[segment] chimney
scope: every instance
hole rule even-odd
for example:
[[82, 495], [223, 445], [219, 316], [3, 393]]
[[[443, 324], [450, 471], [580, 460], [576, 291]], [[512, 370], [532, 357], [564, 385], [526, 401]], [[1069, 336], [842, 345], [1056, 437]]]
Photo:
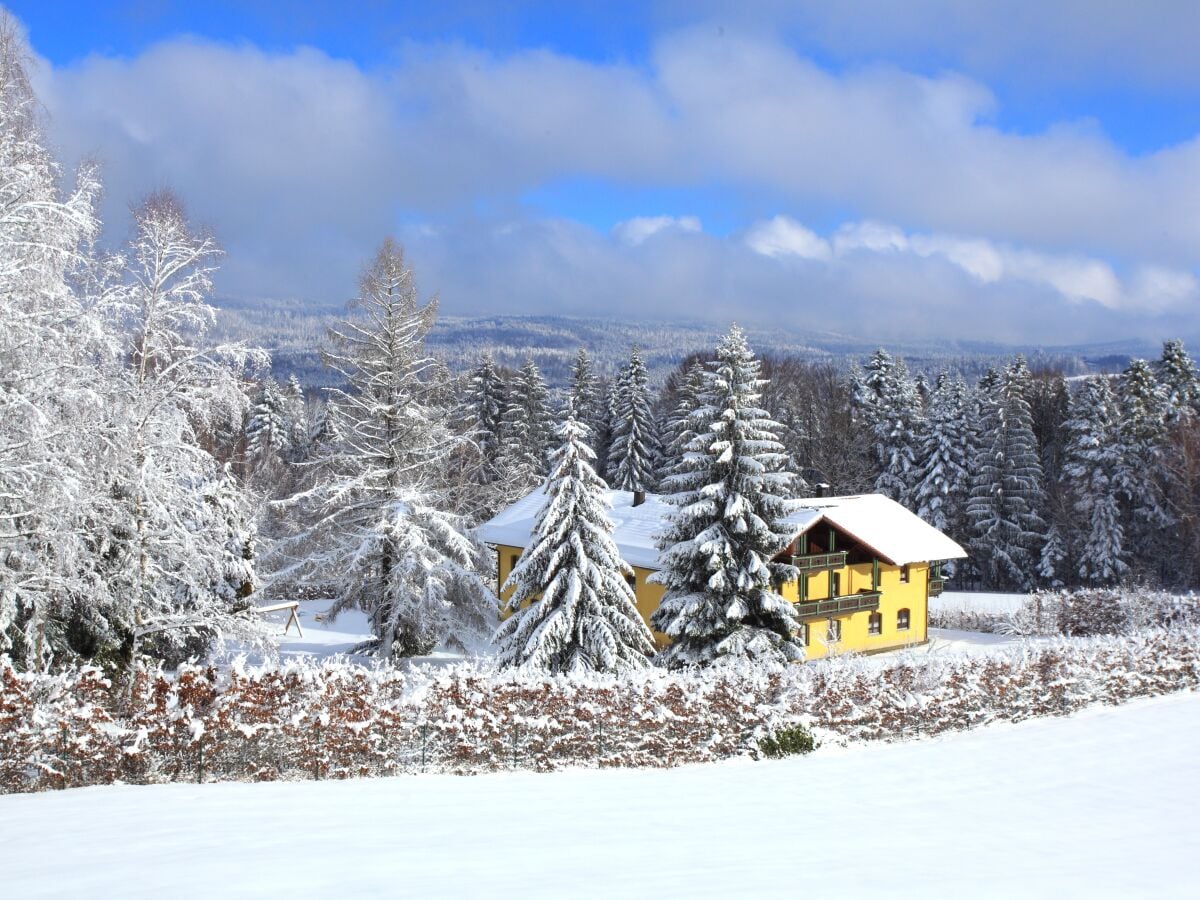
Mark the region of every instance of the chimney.
[[633, 493], [633, 497], [632, 506], [635, 507], [642, 505], [646, 499], [646, 492], [643, 490], [635, 490]]
[[831, 486], [829, 483], [823, 482], [819, 482], [814, 485], [815, 495], [818, 498], [826, 498], [830, 496]]

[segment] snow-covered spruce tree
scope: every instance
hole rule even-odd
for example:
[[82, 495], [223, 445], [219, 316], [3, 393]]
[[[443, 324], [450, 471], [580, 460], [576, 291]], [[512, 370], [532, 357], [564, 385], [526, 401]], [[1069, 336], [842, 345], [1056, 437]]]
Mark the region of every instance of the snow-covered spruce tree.
[[312, 439], [312, 422], [310, 421], [304, 389], [294, 372], [289, 376], [284, 393], [284, 406], [290, 452], [290, 459], [294, 462], [301, 462], [307, 457]]
[[267, 376], [262, 382], [245, 426], [245, 453], [250, 464], [256, 468], [282, 461], [283, 457], [291, 447], [291, 431], [288, 420], [288, 411], [285, 399], [275, 379]]
[[1073, 399], [1066, 427], [1068, 438], [1064, 456], [1064, 472], [1076, 517], [1074, 533], [1068, 536], [1075, 548], [1074, 556], [1079, 560], [1077, 575], [1085, 583], [1092, 586], [1113, 584], [1129, 569], [1122, 557], [1126, 551], [1116, 479], [1121, 453], [1118, 441], [1115, 404], [1106, 376], [1087, 379]]
[[1042, 584], [1051, 588], [1062, 588], [1065, 583], [1064, 577], [1069, 565], [1068, 549], [1062, 531], [1057, 523], [1051, 523], [1047, 530], [1046, 538], [1039, 556], [1038, 575]]
[[803, 659], [803, 650], [792, 641], [797, 622], [794, 606], [775, 591], [776, 582], [797, 577], [794, 567], [772, 561], [793, 535], [785, 520], [791, 505], [788, 499], [794, 476], [782, 468], [787, 457], [776, 437], [778, 427], [757, 404], [764, 384], [758, 362], [736, 325], [721, 342], [701, 401], [692, 418], [695, 437], [688, 446], [680, 472], [667, 480], [668, 502], [675, 508], [660, 538], [662, 569], [651, 577], [667, 589], [651, 623], [673, 641], [660, 655], [668, 667], [710, 664], [725, 659], [788, 660]]
[[69, 637], [76, 608], [88, 602], [93, 590], [89, 548], [82, 520], [90, 498], [100, 422], [104, 413], [104, 392], [99, 389], [96, 363], [113, 364], [117, 344], [95, 309], [90, 274], [96, 263], [89, 246], [100, 229], [94, 206], [101, 186], [91, 166], [79, 169], [71, 193], [60, 189], [61, 170], [47, 148], [27, 67], [31, 55], [18, 23], [0, 9], [0, 648], [21, 668], [39, 668], [72, 655]]
[[1001, 373], [991, 372], [980, 381], [977, 417], [979, 438], [971, 469], [971, 487], [966, 512], [972, 531], [969, 544], [972, 565], [985, 587], [1025, 590], [1035, 583], [1046, 528], [1040, 514], [1043, 499], [1041, 466], [1029, 406], [1025, 396], [1029, 375], [1024, 358], [1019, 356]]
[[[108, 632], [92, 635], [99, 644], [119, 640], [122, 661], [128, 665], [144, 648], [171, 660], [195, 653], [223, 634], [252, 638], [262, 633], [262, 622], [245, 614], [249, 599], [225, 588], [230, 561], [227, 529], [213, 528], [205, 487], [220, 475], [217, 461], [200, 446], [198, 435], [218, 422], [240, 422], [246, 410], [241, 377], [247, 366], [265, 366], [267, 354], [237, 345], [213, 346], [206, 341], [216, 313], [207, 300], [218, 249], [212, 238], [193, 231], [178, 200], [168, 192], [158, 192], [135, 211], [135, 233], [128, 250], [126, 280], [112, 292], [112, 303], [128, 332], [127, 366], [111, 379], [103, 458], [96, 470], [100, 483], [91, 528], [97, 539], [98, 574], [108, 586], [109, 608], [102, 613]], [[229, 487], [221, 505], [247, 502]]]
[[935, 527], [951, 536], [966, 539], [965, 510], [970, 481], [968, 466], [974, 438], [970, 428], [966, 385], [962, 378], [944, 372], [938, 375], [935, 388], [930, 396], [929, 409], [921, 438], [916, 487], [912, 498], [918, 515]]
[[572, 367], [566, 408], [563, 418], [571, 414], [588, 429], [589, 445], [595, 455], [594, 468], [598, 475], [604, 471], [604, 462], [607, 451], [608, 413], [601, 379], [594, 373], [591, 360], [586, 350], [580, 347]]
[[664, 441], [658, 469], [659, 482], [680, 472], [686, 449], [695, 437], [693, 415], [700, 403], [706, 387], [707, 369], [701, 360], [693, 360], [683, 372], [676, 395], [676, 404], [664, 423], [663, 432]]
[[1200, 408], [1200, 374], [1180, 340], [1169, 340], [1164, 342], [1161, 357], [1157, 364], [1157, 376], [1166, 393], [1166, 415], [1171, 422], [1192, 417]]
[[483, 459], [493, 464], [500, 458], [504, 413], [508, 406], [508, 390], [497, 369], [490, 353], [484, 353], [476, 367], [470, 374], [462, 403], [460, 415], [467, 433], [476, 444]]
[[650, 397], [648, 373], [639, 349], [636, 345], [632, 348], [629, 363], [618, 382], [616, 397], [615, 416], [611, 427], [612, 437], [609, 453], [610, 484], [616, 489], [628, 491], [648, 491], [654, 488], [654, 471], [659, 452], [657, 433]]
[[330, 389], [328, 415], [334, 421], [338, 440], [323, 444], [315, 461], [316, 483], [277, 505], [289, 517], [299, 518], [303, 527], [275, 545], [273, 582], [313, 591], [334, 591], [333, 617], [354, 607], [368, 613], [375, 638], [360, 649], [388, 658], [424, 654], [448, 639], [470, 644], [477, 636], [464, 633], [486, 619], [495, 602], [476, 573], [481, 550], [464, 531], [461, 520], [447, 511], [446, 468], [453, 444], [446, 411], [429, 403], [425, 377], [433, 363], [425, 353], [424, 340], [435, 319], [436, 299], [419, 306], [416, 287], [400, 246], [388, 238], [362, 277], [360, 295], [350, 306], [355, 315], [331, 331], [326, 363], [342, 376], [348, 387]]
[[653, 640], [636, 607], [634, 592], [624, 577], [632, 572], [620, 558], [606, 510], [605, 485], [590, 465], [594, 456], [584, 442], [587, 429], [570, 416], [558, 431], [563, 445], [553, 454], [552, 470], [545, 487], [546, 500], [538, 516], [530, 543], [504, 585], [514, 590], [507, 604], [513, 613], [497, 629], [498, 661], [501, 666], [521, 666], [554, 673], [618, 673], [646, 666], [654, 648]]
[[506, 479], [520, 482], [525, 490], [540, 482], [547, 472], [547, 455], [553, 436], [553, 427], [548, 401], [548, 390], [534, 361], [528, 358], [514, 379], [501, 423], [501, 455], [504, 465]]
[[1154, 530], [1170, 524], [1172, 516], [1166, 505], [1165, 490], [1167, 475], [1164, 460], [1168, 430], [1167, 419], [1169, 406], [1166, 391], [1158, 382], [1149, 364], [1145, 360], [1133, 359], [1119, 381], [1116, 403], [1116, 438], [1119, 445], [1114, 483], [1122, 503], [1126, 532], [1135, 546], [1147, 546], [1154, 538]]
[[878, 348], [861, 372], [855, 385], [854, 399], [856, 414], [870, 429], [873, 436], [873, 453], [878, 470], [875, 486], [876, 490], [904, 505], [912, 507], [918, 476], [919, 434], [922, 427], [922, 412], [920, 396], [902, 361], [894, 360], [886, 350]]

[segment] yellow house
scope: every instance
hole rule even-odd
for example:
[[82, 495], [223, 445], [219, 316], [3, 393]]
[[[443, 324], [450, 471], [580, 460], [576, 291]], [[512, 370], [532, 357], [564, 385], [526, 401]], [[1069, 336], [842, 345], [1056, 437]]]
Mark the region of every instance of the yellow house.
[[[797, 605], [801, 624], [797, 638], [811, 659], [848, 650], [871, 653], [921, 644], [927, 640], [928, 598], [942, 592], [941, 562], [967, 556], [959, 545], [896, 502], [880, 494], [803, 499], [787, 521], [795, 528], [792, 540], [775, 559], [795, 565], [800, 577], [778, 586], [781, 594]], [[656, 538], [672, 508], [658, 497], [621, 491], [608, 491], [614, 539], [624, 561], [632, 567], [637, 606], [647, 623], [662, 599], [664, 587], [647, 579], [659, 568]], [[496, 548], [499, 584], [503, 584], [527, 545], [544, 498], [541, 488], [506, 508], [478, 529], [479, 538]], [[666, 635], [654, 632], [660, 646], [668, 642]]]

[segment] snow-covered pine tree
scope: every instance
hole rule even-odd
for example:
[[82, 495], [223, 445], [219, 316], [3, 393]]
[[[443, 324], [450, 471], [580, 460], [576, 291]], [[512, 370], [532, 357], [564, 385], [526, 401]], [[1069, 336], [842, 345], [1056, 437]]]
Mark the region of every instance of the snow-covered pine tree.
[[1134, 358], [1119, 381], [1116, 403], [1117, 410], [1115, 436], [1118, 446], [1114, 484], [1124, 510], [1123, 518], [1130, 541], [1134, 546], [1147, 546], [1153, 539], [1153, 530], [1170, 524], [1172, 516], [1167, 506], [1164, 488], [1168, 477], [1164, 460], [1168, 434], [1167, 422], [1169, 405], [1167, 393], [1146, 361]]
[[507, 604], [512, 613], [497, 629], [498, 661], [501, 666], [521, 666], [554, 673], [619, 673], [646, 666], [654, 647], [652, 637], [636, 608], [634, 592], [624, 577], [633, 571], [622, 561], [612, 536], [613, 526], [606, 513], [605, 485], [592, 468], [593, 453], [585, 444], [586, 428], [570, 415], [557, 432], [564, 443], [553, 455], [551, 473], [545, 487], [545, 502], [539, 513], [531, 540], [504, 586], [513, 590]]
[[648, 373], [639, 349], [635, 344], [631, 350], [630, 360], [617, 384], [615, 415], [611, 429], [612, 435], [608, 463], [613, 488], [628, 491], [648, 491], [654, 488], [654, 472], [659, 450], [656, 425], [652, 410]]
[[1169, 340], [1164, 343], [1161, 357], [1157, 364], [1157, 376], [1166, 393], [1166, 413], [1168, 420], [1173, 422], [1192, 417], [1200, 408], [1200, 374], [1180, 340]]
[[301, 462], [307, 457], [312, 437], [312, 425], [310, 421], [304, 389], [294, 372], [289, 376], [284, 393], [284, 402], [291, 459], [295, 462]]
[[246, 600], [257, 589], [259, 579], [255, 569], [257, 528], [251, 517], [240, 485], [227, 464], [211, 476], [203, 491], [207, 519], [206, 526], [224, 549], [220, 577], [213, 588], [231, 604]]
[[1030, 408], [1025, 396], [1029, 375], [1023, 356], [1018, 356], [1003, 372], [984, 375], [978, 405], [979, 438], [971, 470], [971, 486], [966, 513], [973, 532], [969, 542], [972, 563], [985, 586], [1003, 589], [1025, 589], [1034, 585], [1046, 528], [1040, 514], [1043, 497], [1041, 464], [1032, 425]]
[[263, 380], [245, 426], [245, 452], [247, 458], [255, 468], [281, 461], [291, 447], [291, 430], [288, 419], [288, 410], [284, 396], [274, 378], [268, 377]]
[[465, 424], [465, 431], [476, 444], [483, 459], [493, 465], [500, 457], [503, 427], [502, 422], [504, 413], [508, 405], [508, 393], [507, 388], [497, 369], [490, 353], [484, 353], [475, 369], [470, 373], [462, 403], [461, 417]]
[[616, 463], [614, 445], [614, 431], [618, 422], [618, 410], [628, 377], [628, 364], [620, 367], [616, 373], [608, 382], [604, 397], [605, 420], [603, 448], [603, 456], [598, 449], [598, 460], [603, 460], [603, 469], [598, 468], [597, 473], [601, 475], [612, 488], [616, 483]]
[[1063, 468], [1076, 517], [1074, 532], [1069, 538], [1075, 548], [1074, 556], [1078, 559], [1078, 577], [1086, 584], [1095, 586], [1112, 584], [1126, 572], [1128, 567], [1122, 557], [1126, 551], [1116, 479], [1120, 456], [1114, 400], [1106, 376], [1088, 378], [1072, 400], [1065, 428], [1068, 435]]
[[664, 598], [652, 618], [652, 625], [673, 640], [661, 655], [667, 666], [705, 665], [725, 659], [792, 660], [804, 657], [792, 638], [797, 622], [794, 606], [775, 591], [777, 582], [797, 577], [794, 567], [771, 561], [792, 538], [792, 530], [785, 522], [794, 475], [782, 469], [786, 456], [776, 437], [778, 427], [757, 404], [763, 387], [759, 364], [740, 329], [734, 326], [719, 346], [701, 402], [692, 418], [695, 435], [684, 456], [682, 471], [667, 480], [668, 502], [675, 508], [660, 538], [662, 569], [651, 578], [667, 587]]
[[676, 395], [676, 404], [663, 425], [663, 445], [658, 472], [658, 481], [662, 480], [681, 471], [681, 465], [687, 447], [695, 437], [692, 418], [704, 394], [707, 371], [703, 362], [697, 359], [691, 362], [682, 374]]
[[1057, 523], [1051, 523], [1047, 530], [1046, 538], [1039, 556], [1038, 575], [1041, 582], [1044, 586], [1051, 588], [1059, 588], [1065, 585], [1064, 577], [1068, 564], [1068, 550], [1062, 532]]
[[941, 372], [930, 396], [928, 415], [923, 428], [913, 501], [918, 515], [935, 527], [953, 537], [966, 539], [965, 508], [970, 485], [969, 468], [970, 454], [974, 441], [969, 422], [966, 383], [961, 377]]
[[598, 474], [604, 472], [604, 460], [607, 450], [608, 412], [600, 378], [595, 375], [590, 357], [585, 349], [580, 348], [572, 367], [570, 384], [564, 416], [574, 415], [578, 422], [588, 429], [589, 445], [595, 455], [594, 468]]
[[533, 359], [528, 358], [514, 379], [508, 397], [508, 403], [502, 418], [500, 456], [504, 463], [505, 478], [511, 482], [519, 482], [525, 490], [538, 483], [547, 473], [547, 455], [553, 435], [553, 428], [546, 385]]
[[857, 377], [854, 398], [856, 413], [869, 427], [873, 436], [873, 453], [878, 470], [875, 486], [876, 490], [904, 505], [912, 507], [918, 477], [919, 433], [922, 427], [922, 406], [916, 384], [901, 361], [895, 360], [884, 348], [878, 348]]
[[331, 332], [332, 348], [325, 354], [326, 362], [346, 380], [347, 388], [330, 389], [329, 414], [341, 439], [322, 447], [317, 483], [279, 505], [300, 515], [306, 527], [278, 543], [275, 582], [336, 591], [333, 616], [353, 607], [368, 613], [375, 638], [362, 648], [388, 658], [427, 653], [444, 640], [457, 639], [466, 644], [475, 638], [461, 633], [464, 624], [485, 620], [484, 609], [495, 604], [476, 572], [481, 553], [456, 516], [444, 512], [447, 462], [453, 442], [445, 410], [430, 404], [424, 376], [432, 364], [423, 347], [436, 311], [436, 299], [421, 307], [413, 279], [399, 244], [387, 238], [362, 278], [360, 296], [351, 306], [355, 315]]

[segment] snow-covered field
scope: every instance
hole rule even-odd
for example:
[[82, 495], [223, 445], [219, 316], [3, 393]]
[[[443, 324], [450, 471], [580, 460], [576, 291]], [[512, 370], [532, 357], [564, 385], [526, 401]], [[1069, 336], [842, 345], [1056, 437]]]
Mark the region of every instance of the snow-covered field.
[[859, 746], [778, 762], [736, 762], [670, 770], [581, 770], [549, 775], [419, 776], [371, 781], [111, 787], [0, 797], [0, 870], [8, 897], [509, 896], [675, 896], [1194, 897], [1200, 895], [1200, 829], [1195, 826], [1194, 801], [1200, 789], [1200, 694], [1182, 694], [1114, 708], [1096, 708], [1069, 719], [1039, 720], [904, 744]]
[[1007, 615], [1017, 612], [1028, 595], [1020, 593], [1001, 593], [946, 591], [941, 595], [929, 599], [929, 608], [931, 613], [943, 612], [962, 611], [991, 615]]

